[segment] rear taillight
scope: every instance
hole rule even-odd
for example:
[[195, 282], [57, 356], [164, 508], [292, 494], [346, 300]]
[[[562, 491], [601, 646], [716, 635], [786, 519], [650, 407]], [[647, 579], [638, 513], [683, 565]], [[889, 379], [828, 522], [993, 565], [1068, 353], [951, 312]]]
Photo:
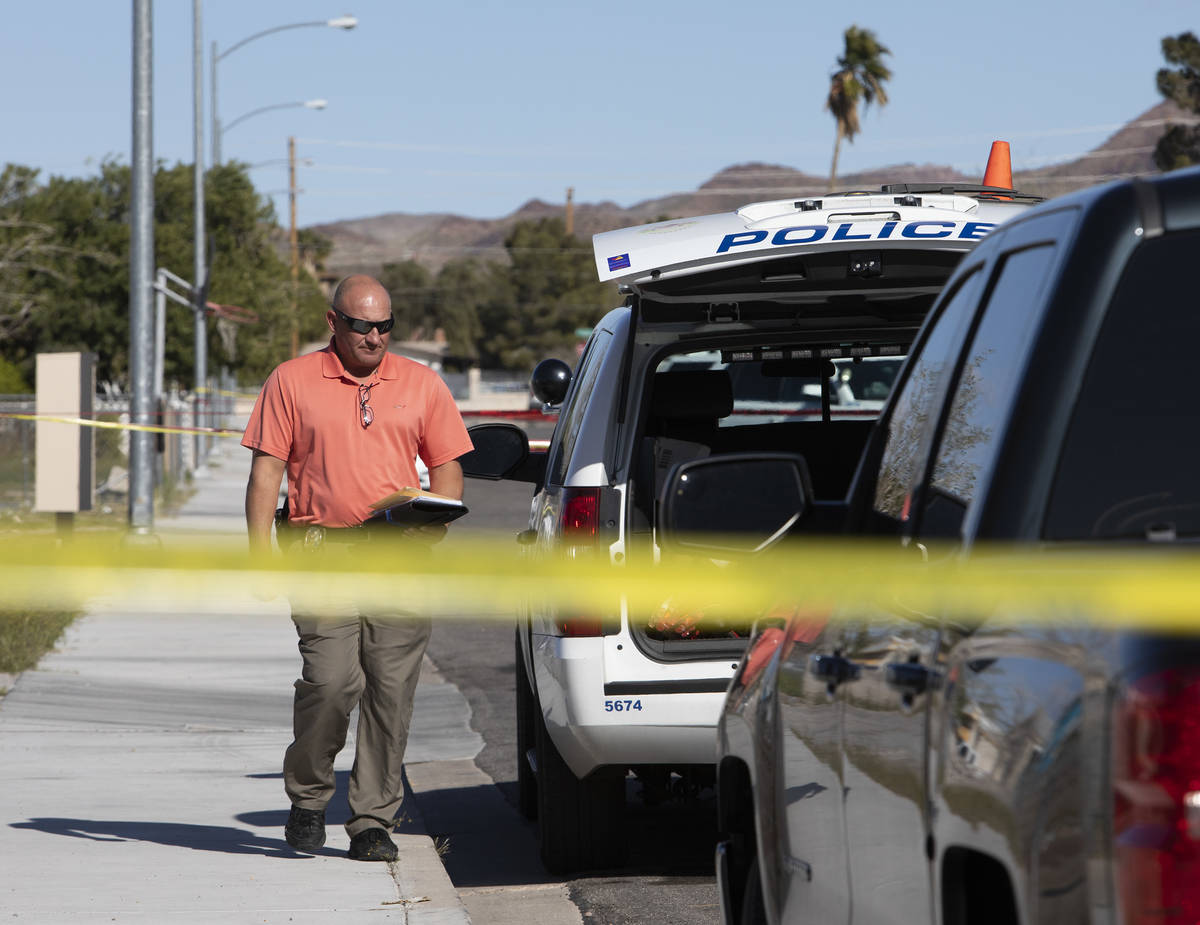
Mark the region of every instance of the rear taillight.
[[[566, 488], [563, 492], [561, 513], [560, 534], [563, 547], [568, 556], [577, 557], [594, 553], [599, 524], [600, 488]], [[577, 615], [570, 617], [560, 616], [556, 622], [563, 635], [569, 637], [592, 637], [603, 635], [602, 620], [598, 617]]]
[[1113, 740], [1114, 857], [1119, 894], [1126, 925], [1193, 925], [1200, 920], [1200, 669], [1172, 669], [1144, 677], [1129, 685], [1115, 708]]
[[574, 489], [564, 489], [561, 520], [561, 533], [564, 542], [568, 544], [590, 543], [596, 541], [599, 522], [600, 489], [596, 488]]
[[599, 618], [578, 616], [569, 618], [560, 617], [556, 622], [563, 636], [572, 638], [587, 637], [597, 637], [603, 635], [603, 624]]

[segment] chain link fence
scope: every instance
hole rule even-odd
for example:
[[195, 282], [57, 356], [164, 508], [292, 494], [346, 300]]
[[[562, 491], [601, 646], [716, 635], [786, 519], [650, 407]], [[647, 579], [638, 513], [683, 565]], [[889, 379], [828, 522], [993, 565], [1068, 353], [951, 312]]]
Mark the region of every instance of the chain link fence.
[[[21, 517], [34, 513], [36, 469], [36, 421], [12, 416], [36, 414], [36, 401], [34, 395], [0, 395], [0, 517]], [[94, 430], [95, 463], [94, 470], [94, 508], [103, 511], [119, 511], [128, 506], [130, 430], [98, 426]], [[197, 467], [197, 453], [202, 459], [205, 451], [196, 435], [185, 433], [154, 433], [155, 485], [159, 503], [169, 507], [179, 497]], [[197, 415], [191, 394], [173, 391], [162, 400], [157, 422], [166, 428], [218, 427], [232, 410], [231, 381], [223, 379], [210, 387], [211, 398]], [[94, 398], [94, 419], [100, 422], [130, 423], [129, 399], [110, 389]]]

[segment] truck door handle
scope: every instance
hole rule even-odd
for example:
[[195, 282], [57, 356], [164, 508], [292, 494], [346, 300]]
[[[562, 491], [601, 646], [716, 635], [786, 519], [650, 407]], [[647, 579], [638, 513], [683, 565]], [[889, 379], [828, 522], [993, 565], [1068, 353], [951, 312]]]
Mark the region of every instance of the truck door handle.
[[810, 657], [809, 663], [811, 672], [817, 679], [822, 680], [833, 686], [858, 677], [859, 669], [857, 665], [839, 654], [831, 654], [827, 655], [815, 654]]
[[887, 664], [885, 671], [885, 683], [907, 695], [922, 694], [930, 688], [935, 687], [940, 676], [938, 673], [919, 663], [913, 662]]

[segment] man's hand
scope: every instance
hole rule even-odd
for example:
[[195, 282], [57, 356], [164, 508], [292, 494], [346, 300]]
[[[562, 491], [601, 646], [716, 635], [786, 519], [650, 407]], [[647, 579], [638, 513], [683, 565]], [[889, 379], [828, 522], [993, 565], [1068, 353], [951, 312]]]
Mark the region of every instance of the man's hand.
[[448, 528], [446, 524], [431, 524], [423, 526], [406, 528], [402, 531], [405, 537], [421, 544], [431, 546], [438, 544], [445, 538]]

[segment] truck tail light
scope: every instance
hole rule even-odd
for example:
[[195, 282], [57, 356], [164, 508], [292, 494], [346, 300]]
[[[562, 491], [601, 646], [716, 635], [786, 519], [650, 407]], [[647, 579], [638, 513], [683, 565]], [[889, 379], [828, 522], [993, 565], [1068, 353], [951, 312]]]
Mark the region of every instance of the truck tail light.
[[598, 637], [604, 635], [602, 622], [600, 618], [583, 616], [565, 617], [560, 617], [556, 622], [563, 636], [571, 638], [592, 637]]
[[1119, 895], [1127, 925], [1192, 925], [1200, 920], [1200, 669], [1169, 669], [1138, 680], [1127, 688], [1115, 707], [1113, 737], [1114, 859]]
[[565, 544], [574, 545], [594, 543], [598, 534], [600, 492], [600, 488], [566, 488], [563, 493], [561, 521], [561, 534]]
[[[575, 558], [594, 553], [599, 529], [600, 488], [565, 488], [563, 492], [560, 528], [560, 536], [567, 555]], [[569, 637], [592, 637], [604, 635], [601, 617], [584, 615], [560, 616], [556, 623], [563, 635]]]

